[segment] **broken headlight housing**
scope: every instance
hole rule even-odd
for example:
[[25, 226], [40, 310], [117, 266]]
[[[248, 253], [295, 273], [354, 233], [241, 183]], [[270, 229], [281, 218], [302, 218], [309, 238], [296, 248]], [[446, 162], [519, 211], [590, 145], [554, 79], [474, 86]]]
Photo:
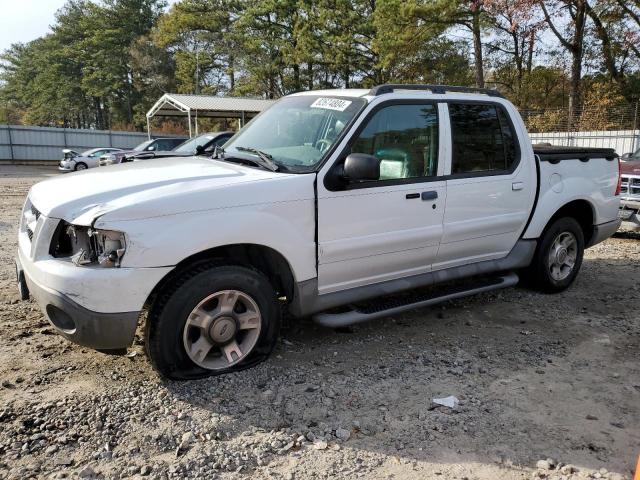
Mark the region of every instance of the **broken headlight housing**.
[[114, 231], [93, 229], [95, 228], [72, 225], [61, 221], [55, 233], [51, 246], [50, 254], [57, 258], [70, 258], [73, 263], [78, 266], [84, 266], [88, 265], [104, 267], [120, 267], [121, 261], [126, 249], [125, 233]]

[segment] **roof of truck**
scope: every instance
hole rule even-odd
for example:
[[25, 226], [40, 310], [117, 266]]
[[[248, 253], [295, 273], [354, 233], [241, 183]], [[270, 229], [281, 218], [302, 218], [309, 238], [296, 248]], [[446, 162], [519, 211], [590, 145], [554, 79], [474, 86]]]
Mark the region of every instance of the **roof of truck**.
[[425, 93], [433, 95], [452, 94], [461, 94], [465, 95], [504, 98], [500, 92], [494, 89], [459, 86], [420, 84], [385, 84], [375, 86], [370, 89], [337, 89], [315, 90], [295, 93], [291, 95], [320, 95], [350, 97], [375, 97], [380, 95], [398, 92], [407, 93]]
[[363, 97], [369, 94], [370, 90], [368, 89], [342, 88], [344, 89], [336, 89], [314, 90], [299, 92], [295, 93], [289, 96], [323, 95], [338, 97]]

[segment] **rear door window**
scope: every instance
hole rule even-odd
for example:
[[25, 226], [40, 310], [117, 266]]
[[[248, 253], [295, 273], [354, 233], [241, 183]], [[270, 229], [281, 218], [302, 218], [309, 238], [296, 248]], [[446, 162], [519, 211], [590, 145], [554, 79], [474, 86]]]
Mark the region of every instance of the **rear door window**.
[[449, 103], [449, 108], [452, 136], [452, 174], [459, 174], [481, 172], [502, 172], [510, 170], [517, 160], [516, 136], [505, 112], [502, 107], [493, 104]]

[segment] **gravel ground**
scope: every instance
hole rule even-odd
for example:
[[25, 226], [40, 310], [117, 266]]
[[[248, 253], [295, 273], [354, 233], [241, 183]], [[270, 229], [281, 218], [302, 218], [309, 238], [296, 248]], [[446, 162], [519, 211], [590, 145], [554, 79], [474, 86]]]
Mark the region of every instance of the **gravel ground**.
[[[588, 251], [576, 284], [562, 295], [544, 296], [520, 287], [452, 302], [437, 308], [417, 310], [341, 331], [326, 330], [305, 321], [284, 330], [282, 339], [270, 361], [245, 372], [199, 381], [177, 383], [160, 380], [149, 366], [139, 338], [127, 357], [110, 356], [73, 345], [56, 335], [33, 302], [18, 302], [12, 261], [16, 246], [16, 230], [23, 200], [30, 184], [56, 172], [50, 169], [0, 166], [0, 381], [0, 478], [114, 478], [325, 479], [329, 478], [414, 479], [630, 478], [640, 449], [640, 234], [621, 234]], [[461, 401], [455, 409], [432, 405], [431, 398], [453, 395]]]

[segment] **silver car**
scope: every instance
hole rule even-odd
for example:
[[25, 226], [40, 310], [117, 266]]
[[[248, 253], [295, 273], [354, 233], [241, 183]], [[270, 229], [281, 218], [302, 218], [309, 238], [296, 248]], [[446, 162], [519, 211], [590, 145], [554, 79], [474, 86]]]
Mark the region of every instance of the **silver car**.
[[59, 162], [59, 171], [64, 172], [69, 172], [82, 170], [99, 166], [99, 158], [103, 155], [121, 151], [123, 149], [115, 148], [95, 148], [79, 153], [69, 149], [63, 149], [64, 158]]

